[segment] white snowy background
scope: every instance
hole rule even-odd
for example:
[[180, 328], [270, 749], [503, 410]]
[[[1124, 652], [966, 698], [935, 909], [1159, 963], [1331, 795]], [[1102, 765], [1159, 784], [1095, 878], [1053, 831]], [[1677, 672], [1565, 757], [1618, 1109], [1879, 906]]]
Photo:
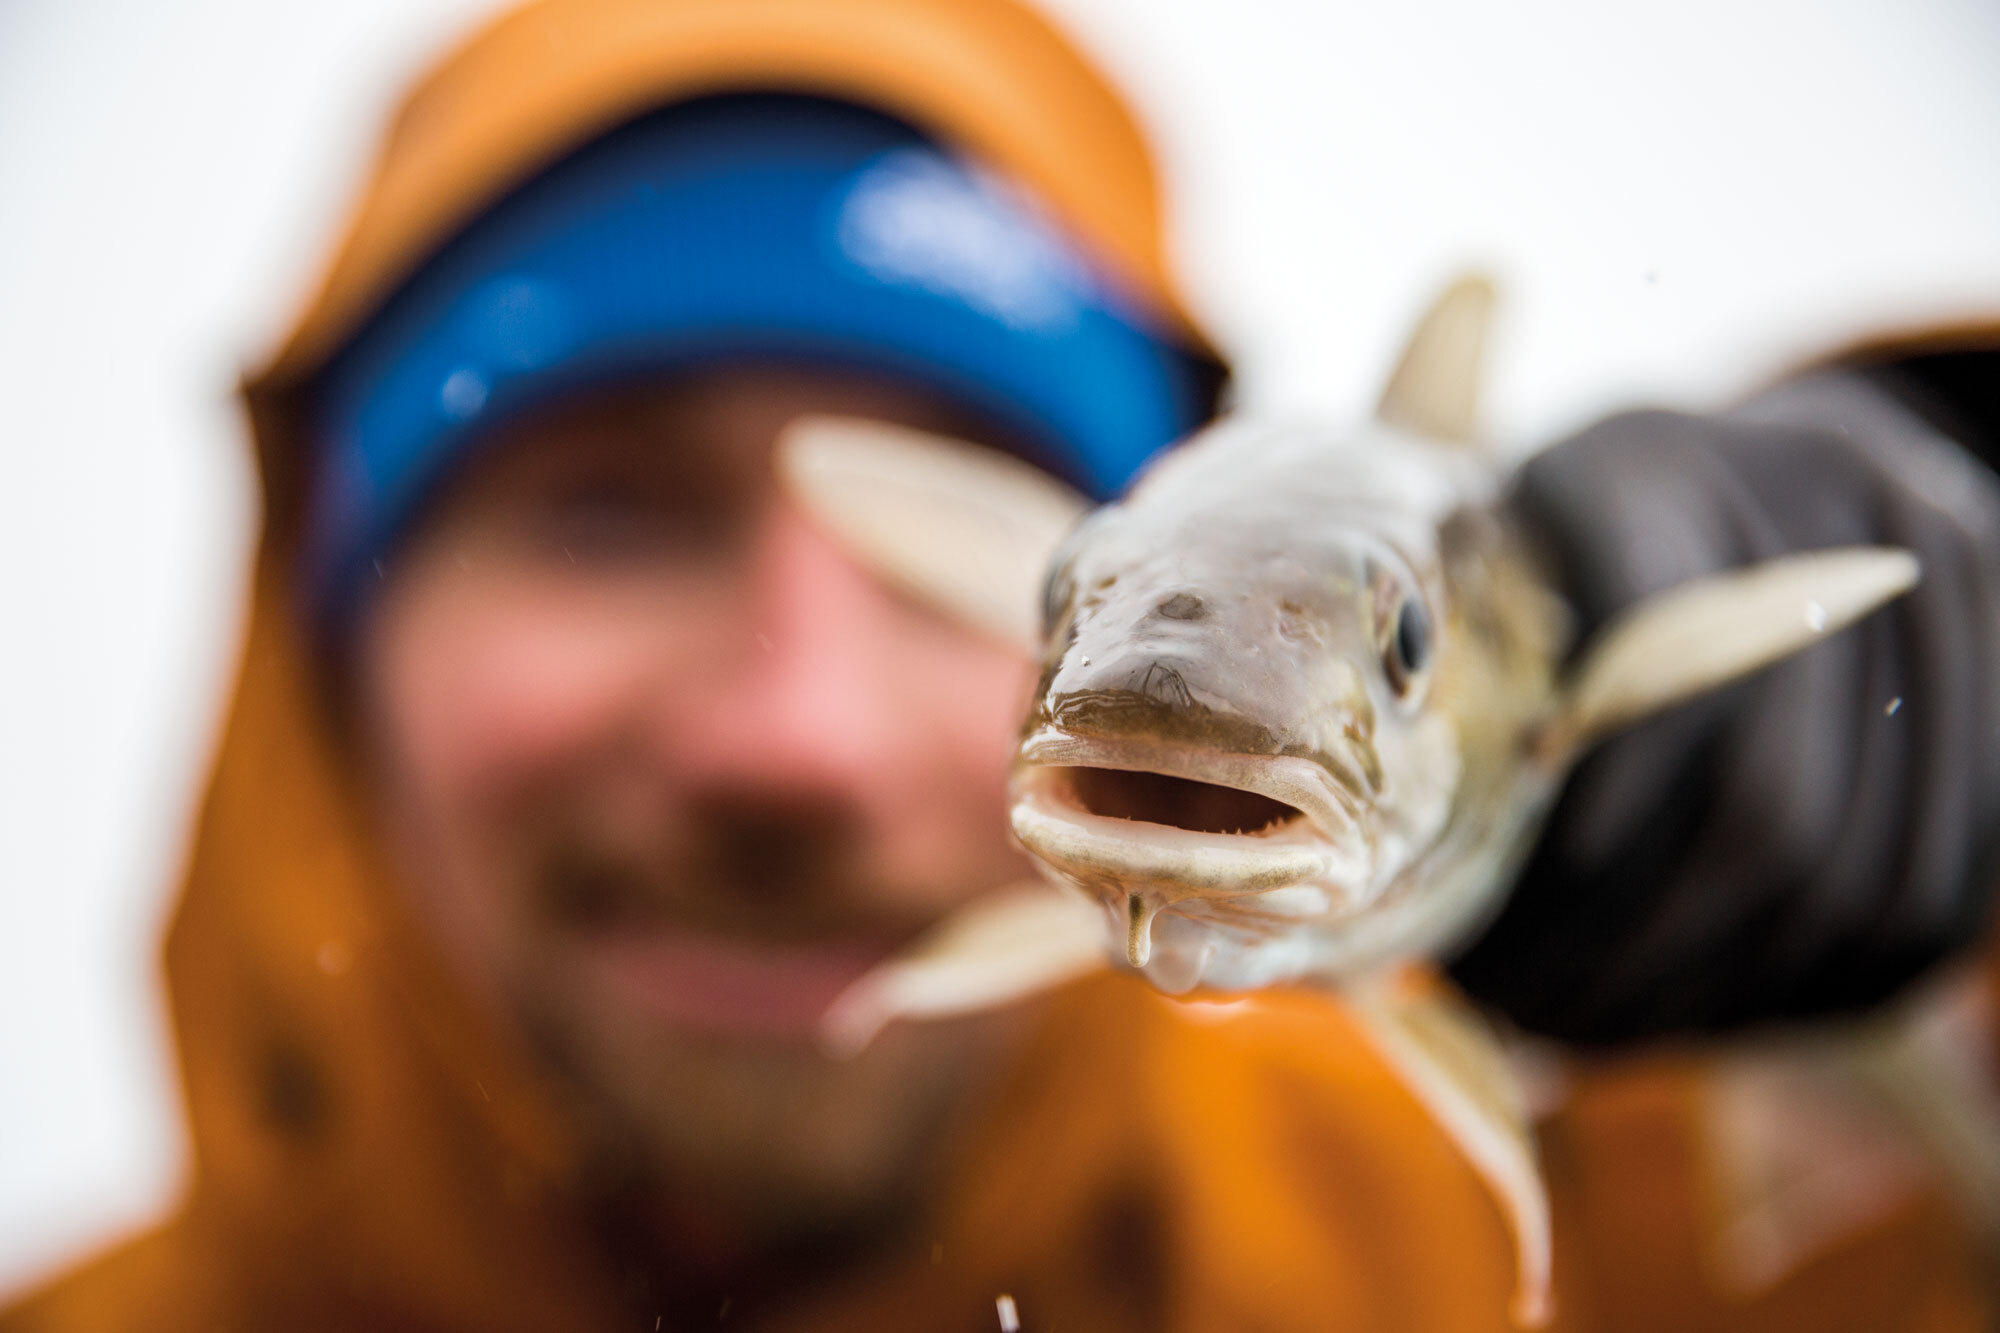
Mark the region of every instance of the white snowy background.
[[[230, 389], [304, 296], [394, 92], [439, 46], [490, 10], [489, 0], [0, 0], [0, 1294], [153, 1215], [173, 1197], [185, 1154], [156, 971], [157, 941], [232, 660], [252, 515], [247, 453]], [[1259, 410], [1361, 411], [1419, 302], [1466, 260], [1497, 271], [1508, 294], [1491, 413], [1509, 440], [1528, 445], [1633, 400], [1712, 405], [1814, 352], [1871, 329], [2000, 307], [2000, 9], [1982, 0], [1645, 0], [1632, 3], [1332, 0], [1049, 0], [1132, 93], [1167, 158], [1181, 266], [1196, 306], [1239, 360], [1244, 403]]]

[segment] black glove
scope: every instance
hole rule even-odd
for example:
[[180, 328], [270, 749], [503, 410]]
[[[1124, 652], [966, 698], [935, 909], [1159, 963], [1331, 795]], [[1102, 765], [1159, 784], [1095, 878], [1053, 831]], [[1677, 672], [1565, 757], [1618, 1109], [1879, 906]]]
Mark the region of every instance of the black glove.
[[1911, 594], [1795, 658], [1609, 739], [1574, 771], [1515, 891], [1493, 924], [1452, 966], [1461, 986], [1526, 1029], [1582, 1044], [1605, 1044], [1836, 1014], [1873, 1005], [1982, 934], [1992, 904], [2000, 836], [2000, 476], [1865, 375], [1834, 370], [1786, 386], [1715, 418], [1646, 411], [1612, 418], [1534, 458], [1523, 468], [1512, 502], [1547, 543], [1586, 637], [1622, 606], [1693, 577], [1787, 553], [1848, 544], [1904, 545], [1922, 560], [1922, 582]]

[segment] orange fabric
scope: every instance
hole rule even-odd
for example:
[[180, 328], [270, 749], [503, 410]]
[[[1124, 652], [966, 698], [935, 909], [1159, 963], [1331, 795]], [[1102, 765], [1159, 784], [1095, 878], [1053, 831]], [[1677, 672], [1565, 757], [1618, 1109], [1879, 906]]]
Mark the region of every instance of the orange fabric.
[[1718, 1271], [1710, 1168], [1700, 1106], [1707, 1070], [1695, 1054], [1672, 1052], [1608, 1063], [1578, 1077], [1561, 1113], [1541, 1127], [1540, 1144], [1556, 1210], [1558, 1299], [1576, 1327], [1636, 1333], [1756, 1333], [1773, 1330], [1982, 1330], [1992, 1328], [1994, 1297], [1961, 1220], [1938, 1193], [1914, 1193], [1889, 1213], [1827, 1245], [1766, 1291], [1732, 1295]]
[[[825, 89], [886, 107], [972, 146], [1038, 188], [1085, 241], [1164, 311], [1180, 310], [1163, 259], [1155, 182], [1142, 143], [1120, 103], [1045, 24], [1008, 0], [545, 0], [497, 21], [421, 86], [405, 108], [322, 292], [249, 397], [267, 484], [267, 520], [240, 674], [165, 955], [195, 1154], [187, 1196], [172, 1220], [0, 1315], [4, 1330], [616, 1329], [636, 1326], [572, 1196], [575, 1146], [524, 1055], [473, 1017], [384, 885], [294, 620], [289, 576], [297, 478], [288, 392], [425, 253], [497, 192], [594, 132], [641, 109], [722, 85]], [[1499, 1213], [1467, 1166], [1325, 997], [1279, 994], [1230, 1007], [1183, 1007], [1111, 977], [1052, 997], [1030, 1054], [1005, 1083], [922, 1235], [792, 1309], [778, 1326], [811, 1329], [994, 1329], [996, 1295], [1013, 1294], [1029, 1330], [1387, 1329], [1433, 1331], [1505, 1328], [1514, 1257]], [[1592, 1100], [1550, 1132], [1558, 1214], [1558, 1328], [1721, 1327], [1683, 1244], [1691, 1128], [1674, 1111], [1678, 1075]], [[1895, 1280], [1899, 1327], [1973, 1328], [1977, 1306], [1932, 1213], [1869, 1242], [1880, 1262], [1833, 1268], [1798, 1310], [1820, 1328], [1885, 1326], [1856, 1283]]]

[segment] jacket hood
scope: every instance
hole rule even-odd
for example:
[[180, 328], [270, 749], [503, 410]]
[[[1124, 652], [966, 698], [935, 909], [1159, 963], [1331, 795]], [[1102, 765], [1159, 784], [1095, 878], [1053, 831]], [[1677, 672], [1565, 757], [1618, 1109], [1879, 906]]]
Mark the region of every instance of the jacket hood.
[[1137, 127], [1119, 99], [1046, 21], [1009, 0], [541, 0], [496, 19], [424, 77], [395, 114], [375, 168], [315, 295], [273, 358], [244, 385], [267, 501], [244, 656], [165, 953], [196, 1159], [180, 1234], [214, 1238], [200, 1252], [223, 1265], [201, 1281], [229, 1310], [277, 1309], [290, 1292], [321, 1292], [332, 1324], [380, 1322], [389, 1310], [452, 1326], [541, 1328], [616, 1325], [605, 1278], [575, 1238], [589, 1231], [566, 1192], [577, 1174], [576, 1145], [527, 1057], [469, 1007], [404, 913], [373, 843], [298, 603], [295, 559], [306, 479], [300, 391], [349, 335], [439, 246], [506, 191], [605, 130], [674, 101], [734, 90], [806, 92], [873, 106], [987, 160], [1034, 190], [1083, 247], [1196, 351], [1205, 350], [1166, 272], [1157, 181]]

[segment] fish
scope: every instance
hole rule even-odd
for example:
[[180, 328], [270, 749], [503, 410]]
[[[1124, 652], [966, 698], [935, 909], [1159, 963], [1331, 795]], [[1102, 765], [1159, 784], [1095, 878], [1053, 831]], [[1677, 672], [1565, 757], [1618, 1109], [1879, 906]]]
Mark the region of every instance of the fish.
[[855, 994], [840, 1016], [848, 1043], [892, 1017], [954, 1012], [1063, 979], [1109, 958], [1171, 995], [1308, 982], [1337, 992], [1383, 1056], [1496, 1193], [1517, 1240], [1516, 1318], [1531, 1325], [1548, 1317], [1551, 1227], [1526, 1102], [1490, 1024], [1424, 968], [1469, 940], [1499, 909], [1568, 773], [1591, 746], [1623, 727], [1815, 644], [1915, 586], [1919, 564], [1900, 548], [1852, 547], [1793, 555], [1678, 586], [1634, 606], [1580, 646], [1549, 561], [1506, 504], [1509, 464], [1478, 427], [1479, 381], [1496, 289], [1473, 274], [1450, 285], [1417, 324], [1371, 418], [1344, 426], [1232, 416], [1165, 453], [1120, 500], [1095, 508], [1000, 452], [851, 420], [794, 422], [780, 452], [795, 493], [886, 577], [1042, 662], [1012, 773], [1011, 829], [1068, 906], [1024, 886], [980, 905], [977, 930], [953, 923]]
[[1915, 584], [1916, 559], [1905, 551], [1853, 547], [1792, 557], [1690, 584], [1632, 609], [1569, 669], [1570, 619], [1546, 557], [1504, 504], [1506, 464], [1477, 440], [1474, 384], [1493, 287], [1474, 277], [1449, 288], [1417, 329], [1372, 420], [1344, 429], [1238, 420], [1221, 423], [1167, 454], [1123, 500], [1093, 512], [1063, 540], [1047, 582], [1044, 669], [1013, 776], [1013, 831], [1056, 879], [1103, 901], [1124, 937], [1126, 961], [1164, 990], [1247, 989], [1303, 978], [1340, 981], [1451, 951], [1496, 911], [1570, 767], [1602, 735], [1816, 642]]

